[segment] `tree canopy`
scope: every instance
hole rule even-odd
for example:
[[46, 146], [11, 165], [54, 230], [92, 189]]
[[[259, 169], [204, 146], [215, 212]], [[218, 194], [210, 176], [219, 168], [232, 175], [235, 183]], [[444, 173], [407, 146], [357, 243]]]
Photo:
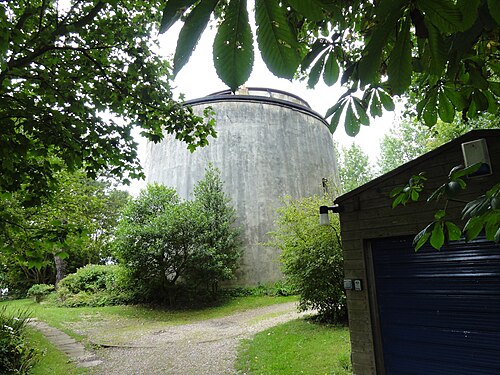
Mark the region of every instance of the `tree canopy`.
[[111, 257], [111, 243], [114, 238], [114, 232], [122, 208], [127, 202], [130, 196], [126, 192], [114, 189], [108, 182], [100, 182], [87, 178], [82, 171], [73, 173], [59, 172], [56, 176], [59, 182], [57, 192], [37, 206], [25, 207], [23, 198], [20, 193], [14, 193], [8, 198], [0, 199], [0, 274], [4, 273], [5, 283], [13, 293], [26, 289], [34, 283], [53, 283], [57, 277], [64, 277], [64, 271], [71, 272], [87, 264], [103, 262]]
[[380, 154], [378, 160], [377, 173], [380, 174], [386, 173], [409, 161], [446, 143], [474, 129], [487, 129], [500, 128], [500, 119], [490, 114], [486, 114], [465, 123], [456, 121], [452, 123], [447, 123], [439, 120], [432, 129], [413, 120], [404, 120], [390, 130], [389, 134], [385, 134], [380, 144]]
[[357, 145], [353, 143], [349, 148], [342, 147], [337, 154], [337, 158], [339, 167], [340, 189], [339, 193], [346, 193], [368, 182], [376, 177], [374, 169], [370, 163], [368, 155]]
[[[346, 91], [327, 113], [332, 133], [343, 118], [347, 134], [354, 136], [359, 132], [361, 125], [369, 125], [370, 119], [382, 115], [382, 109], [394, 110], [393, 96], [413, 96], [416, 115], [431, 127], [439, 119], [451, 123], [459, 113], [463, 119], [473, 118], [485, 111], [497, 114], [500, 92], [499, 72], [500, 8], [496, 0], [356, 0], [352, 1], [316, 0], [255, 0], [256, 39], [261, 55], [269, 70], [277, 76], [291, 79], [301, 73], [306, 74], [309, 86], [314, 87], [321, 77], [327, 85], [333, 85], [339, 78]], [[186, 63], [213, 14], [218, 21], [213, 50], [214, 65], [220, 78], [233, 90], [248, 80], [253, 64], [253, 37], [249, 22], [246, 0], [233, 0], [221, 1], [169, 0], [163, 10], [163, 17], [160, 30], [165, 33], [176, 20], [183, 17], [184, 24], [180, 33], [174, 59], [174, 72], [178, 72]]]
[[207, 135], [213, 134], [213, 123], [194, 115], [192, 111], [173, 99], [170, 84], [170, 67], [167, 61], [159, 56], [156, 38], [165, 1], [147, 1], [135, 0], [117, 1], [73, 0], [65, 2], [53, 0], [20, 1], [1, 1], [0, 21], [0, 193], [24, 189], [25, 196], [39, 197], [45, 194], [55, 180], [54, 173], [66, 167], [73, 171], [83, 167], [91, 178], [103, 172], [122, 178], [142, 176], [137, 156], [137, 145], [131, 134], [132, 127], [139, 126], [142, 135], [153, 141], [159, 141], [165, 132], [175, 134], [177, 138], [188, 143], [191, 149], [207, 144]]

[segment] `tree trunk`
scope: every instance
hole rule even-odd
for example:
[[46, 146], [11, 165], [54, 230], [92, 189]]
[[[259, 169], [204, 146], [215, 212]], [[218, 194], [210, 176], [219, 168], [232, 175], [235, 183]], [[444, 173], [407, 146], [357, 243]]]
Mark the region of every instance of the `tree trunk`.
[[54, 255], [54, 259], [56, 268], [56, 277], [55, 286], [57, 287], [59, 283], [66, 275], [66, 271], [67, 265], [65, 261], [63, 259], [56, 255]]

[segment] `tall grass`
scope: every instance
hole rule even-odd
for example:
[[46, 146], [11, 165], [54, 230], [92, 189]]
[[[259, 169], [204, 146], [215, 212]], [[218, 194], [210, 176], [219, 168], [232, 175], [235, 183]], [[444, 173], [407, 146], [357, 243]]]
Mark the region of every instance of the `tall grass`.
[[27, 339], [25, 334], [29, 313], [25, 310], [7, 311], [6, 306], [0, 306], [0, 374], [6, 375], [13, 374], [28, 374], [30, 370], [36, 362], [38, 358], [38, 353]]

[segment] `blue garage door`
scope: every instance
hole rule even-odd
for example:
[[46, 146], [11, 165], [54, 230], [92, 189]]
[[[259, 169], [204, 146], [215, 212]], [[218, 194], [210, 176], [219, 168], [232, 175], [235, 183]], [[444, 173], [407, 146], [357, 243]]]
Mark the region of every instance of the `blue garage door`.
[[411, 239], [385, 239], [372, 241], [372, 250], [384, 363], [387, 375], [500, 375], [500, 246], [484, 241], [469, 243], [456, 243], [440, 251], [424, 247], [416, 254], [412, 248]]

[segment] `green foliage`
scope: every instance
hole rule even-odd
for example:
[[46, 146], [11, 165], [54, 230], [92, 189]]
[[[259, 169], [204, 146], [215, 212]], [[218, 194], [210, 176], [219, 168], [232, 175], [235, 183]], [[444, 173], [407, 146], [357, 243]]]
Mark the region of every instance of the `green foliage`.
[[111, 286], [114, 279], [114, 273], [118, 270], [118, 266], [96, 265], [89, 264], [79, 269], [74, 273], [67, 276], [59, 283], [59, 288], [66, 288], [71, 293], [76, 294], [80, 292], [95, 292], [105, 290], [107, 289], [108, 285]]
[[392, 205], [392, 209], [399, 205], [405, 205], [411, 201], [416, 201], [420, 198], [420, 194], [424, 187], [424, 183], [427, 179], [423, 173], [412, 176], [407, 184], [403, 187], [397, 187], [392, 190], [389, 197], [394, 198]]
[[70, 173], [66, 171], [57, 173], [59, 184], [57, 189], [50, 198], [44, 198], [39, 206], [24, 206], [19, 192], [0, 196], [0, 262], [5, 268], [8, 287], [14, 291], [18, 289], [25, 292], [32, 284], [54, 283], [56, 279], [56, 269], [55, 256], [63, 259], [68, 272], [74, 272], [77, 268], [89, 263], [98, 263], [111, 256], [110, 248], [114, 229], [117, 223], [120, 209], [128, 201], [128, 193], [113, 189], [109, 182], [91, 180], [81, 172]]
[[498, 183], [489, 190], [485, 194], [466, 204], [462, 212], [463, 218], [468, 220], [463, 229], [467, 241], [475, 238], [484, 230], [485, 235], [488, 240], [500, 243], [500, 183]]
[[427, 144], [432, 138], [433, 132], [428, 128], [413, 121], [403, 121], [390, 130], [389, 134], [384, 135], [380, 143], [380, 155], [378, 159], [378, 170], [380, 175], [389, 172], [401, 165], [414, 159], [423, 154], [427, 151]]
[[[174, 65], [174, 75], [178, 73], [181, 69], [188, 61], [191, 55], [210, 19], [210, 15], [215, 9], [218, 0], [208, 0], [200, 2], [195, 2], [192, 10], [186, 18], [186, 23], [179, 33], [179, 37], [173, 61]], [[164, 12], [164, 18], [169, 16], [167, 12]], [[167, 10], [169, 6], [164, 9]]]
[[[241, 85], [245, 83], [249, 77], [252, 70], [254, 55], [252, 34], [248, 18], [247, 5], [247, 0], [237, 0], [229, 2], [226, 18], [220, 26], [214, 41], [213, 54], [214, 63], [217, 73], [221, 80], [227, 83], [233, 92]], [[242, 68], [247, 66], [247, 70]]]
[[279, 77], [291, 79], [299, 65], [301, 57], [298, 50], [299, 49], [295, 32], [295, 29], [291, 26], [286, 13], [286, 4], [277, 2], [273, 0], [256, 0], [255, 7], [255, 16], [257, 24], [257, 41], [262, 54], [262, 57], [268, 68]]
[[327, 325], [323, 325], [300, 319], [285, 323], [258, 333], [251, 340], [244, 340], [238, 349], [238, 355], [236, 367], [239, 372], [251, 375], [264, 374], [282, 375], [293, 374], [302, 374], [315, 375], [319, 374], [340, 375], [351, 375], [349, 332], [348, 328]]
[[239, 248], [239, 230], [234, 227], [235, 212], [223, 190], [223, 185], [217, 170], [209, 167], [204, 178], [194, 188], [194, 201], [181, 201], [173, 190], [160, 185], [150, 185], [134, 200], [126, 207], [117, 232], [116, 254], [120, 262], [131, 272], [131, 276], [137, 281], [137, 295], [141, 295], [147, 301], [174, 303], [181, 295], [188, 296], [185, 292], [215, 294], [220, 281], [232, 278], [240, 255]]
[[197, 0], [173, 0], [166, 3], [164, 8], [159, 31], [162, 33], [167, 31], [182, 15], [185, 11], [186, 8], [192, 6]]
[[[120, 263], [130, 270], [132, 278], [137, 281], [138, 295], [142, 295], [146, 301], [155, 301], [172, 303], [175, 301], [180, 277], [184, 275], [197, 248], [198, 240], [202, 225], [202, 218], [200, 213], [192, 202], [166, 202], [164, 210], [150, 217], [143, 217], [148, 222], [138, 223], [129, 220], [129, 213], [135, 214], [132, 207], [128, 207], [117, 231], [117, 248], [116, 255]], [[145, 192], [135, 201], [137, 206], [141, 204], [141, 196], [147, 196], [155, 193], [147, 187]], [[161, 189], [158, 184], [154, 190]]]
[[343, 262], [342, 251], [339, 234], [340, 232], [338, 216], [331, 216], [332, 220], [330, 226], [320, 226], [318, 219], [318, 206], [328, 205], [332, 202], [326, 197], [314, 197], [295, 200], [286, 196], [283, 201], [283, 206], [278, 209], [277, 230], [270, 233], [272, 240], [266, 245], [275, 247], [281, 250], [281, 260], [284, 273], [288, 283], [300, 294], [300, 310], [306, 310], [310, 308], [317, 309], [321, 318], [329, 321], [342, 322], [347, 318], [346, 299], [343, 287]]
[[74, 273], [67, 276], [59, 283], [57, 291], [58, 300], [61, 305], [67, 307], [92, 306], [103, 306], [129, 303], [133, 298], [132, 285], [132, 281], [129, 276], [126, 269], [118, 265], [94, 265], [90, 264], [79, 269]]
[[[259, 50], [269, 70], [277, 76], [291, 79], [296, 74], [307, 77], [309, 87], [314, 87], [322, 76], [327, 85], [334, 84], [342, 70], [341, 83], [347, 90], [330, 109], [326, 117], [331, 117], [330, 128], [333, 132], [343, 117], [347, 134], [354, 136], [360, 131], [360, 125], [369, 125], [369, 115], [374, 118], [382, 115], [382, 106], [387, 110], [394, 110], [393, 96], [411, 97], [416, 106], [416, 115], [430, 128], [439, 120], [453, 122], [456, 113], [461, 113], [463, 119], [475, 118], [487, 111], [492, 114], [498, 113], [500, 90], [499, 78], [500, 62], [498, 58], [500, 31], [498, 5], [492, 0], [456, 1], [442, 0], [438, 1], [424, 0], [412, 1], [394, 0], [334, 2], [319, 0], [288, 1], [258, 0], [255, 5], [256, 34]], [[177, 7], [167, 5], [164, 9], [164, 30], [181, 14], [187, 13], [183, 29], [196, 27], [197, 23], [192, 15], [200, 7], [197, 2], [181, 1]], [[219, 1], [220, 6], [213, 5], [215, 17], [219, 19], [219, 32], [229, 25], [241, 0]], [[219, 77], [234, 90], [235, 83], [234, 76], [245, 77], [251, 60], [247, 58], [242, 66], [227, 64], [218, 66]], [[226, 53], [234, 56], [240, 53], [240, 44], [229, 42]], [[178, 43], [178, 50], [186, 47]]]
[[138, 126], [143, 136], [155, 142], [161, 140], [165, 133], [173, 134], [193, 147], [207, 145], [207, 136], [214, 135], [213, 123], [195, 115], [190, 108], [184, 107], [174, 100], [169, 81], [171, 74], [169, 64], [156, 53], [158, 43], [156, 37], [161, 19], [160, 10], [166, 2], [137, 0], [115, 1], [71, 1], [63, 6], [56, 0], [30, 2], [5, 1], [0, 13], [0, 125], [2, 129], [0, 140], [0, 193], [24, 190], [23, 199], [30, 204], [36, 203], [58, 183], [54, 174], [66, 166], [71, 170], [83, 168], [91, 178], [103, 173], [125, 179], [143, 176], [137, 154], [137, 144], [131, 134], [132, 127]]
[[259, 284], [255, 287], [241, 287], [225, 289], [221, 292], [232, 297], [257, 296], [293, 296], [299, 294], [295, 287], [285, 280], [281, 280], [276, 283], [272, 285]]
[[216, 291], [221, 281], [232, 279], [238, 266], [238, 261], [241, 255], [240, 247], [241, 245], [240, 230], [235, 227], [236, 212], [229, 199], [225, 193], [219, 171], [210, 164], [205, 171], [205, 177], [194, 186], [194, 203], [203, 216], [203, 226], [199, 234], [199, 242], [197, 252], [189, 268], [189, 284], [204, 285], [212, 290]]
[[27, 293], [27, 297], [33, 297], [36, 303], [40, 302], [47, 296], [56, 289], [53, 285], [41, 284], [35, 284], [29, 289]]
[[271, 295], [278, 296], [290, 296], [297, 295], [298, 293], [297, 289], [292, 285], [285, 280], [281, 280], [274, 284]]
[[5, 375], [14, 374], [28, 374], [33, 366], [38, 360], [38, 354], [35, 348], [32, 347], [25, 337], [25, 332], [27, 321], [30, 315], [25, 311], [18, 311], [14, 313], [7, 313], [5, 305], [0, 308], [0, 373]]
[[370, 165], [368, 156], [360, 147], [353, 143], [349, 148], [342, 147], [341, 152], [337, 154], [337, 158], [339, 169], [339, 175], [341, 186], [340, 192], [344, 193], [348, 192], [372, 180], [375, 176], [372, 165]]
[[[459, 240], [462, 235], [462, 231], [455, 223], [447, 220], [446, 213], [448, 201], [455, 198], [467, 185], [465, 178], [479, 170], [482, 164], [478, 163], [468, 167], [458, 166], [453, 168], [449, 173], [448, 180], [440, 186], [428, 197], [427, 201], [434, 201], [444, 200], [444, 207], [435, 213], [434, 220], [415, 236], [413, 244], [417, 252], [428, 240], [432, 247], [438, 250], [450, 241]], [[466, 241], [474, 240], [484, 230], [487, 239], [491, 241], [500, 242], [500, 184], [496, 184], [483, 195], [466, 204], [462, 212], [462, 219], [468, 219], [463, 229]], [[419, 201], [420, 193], [423, 189], [424, 183], [427, 179], [421, 175], [411, 177], [407, 186], [395, 188], [390, 195], [394, 200], [392, 204], [393, 208], [400, 204], [404, 205], [410, 201]]]

